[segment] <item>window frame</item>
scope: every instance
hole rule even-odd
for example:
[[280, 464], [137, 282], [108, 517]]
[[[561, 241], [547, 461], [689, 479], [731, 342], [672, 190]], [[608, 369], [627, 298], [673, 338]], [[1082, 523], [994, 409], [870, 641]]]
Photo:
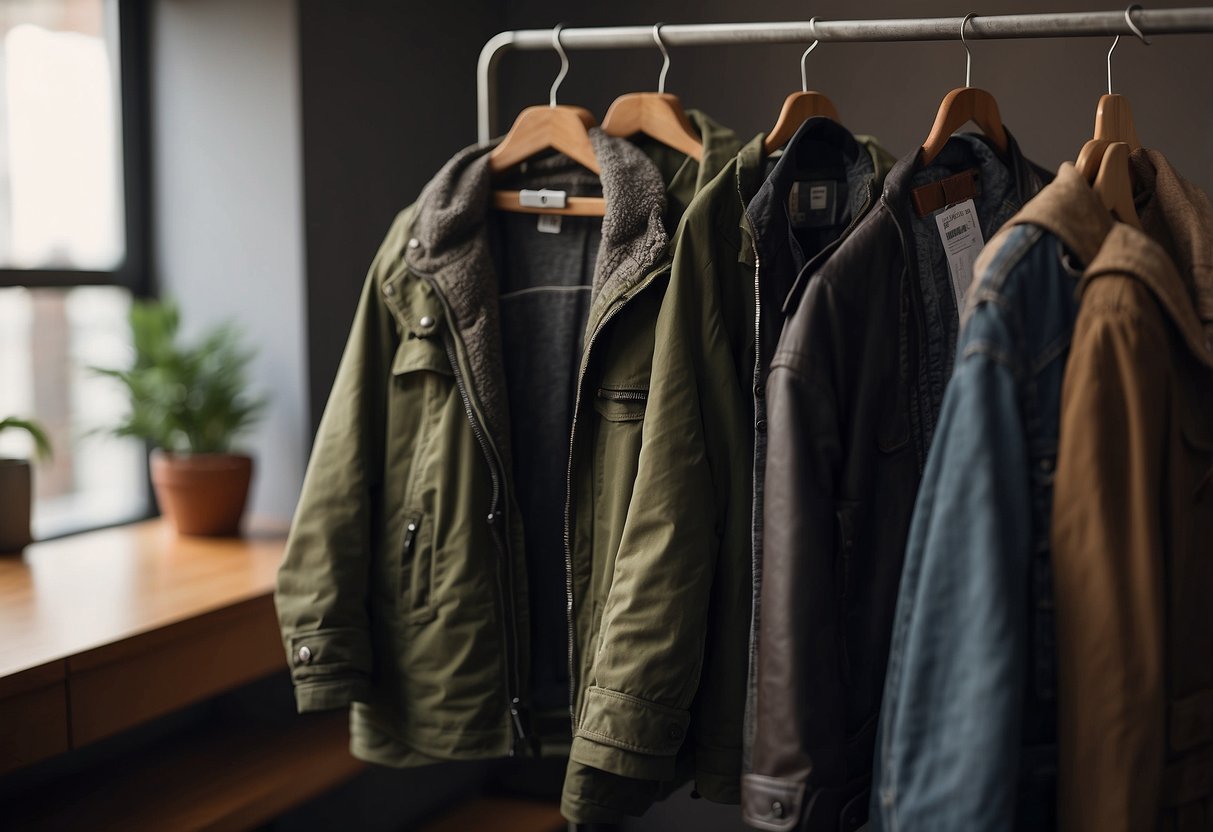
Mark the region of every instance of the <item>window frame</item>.
[[27, 268], [0, 267], [0, 287], [57, 288], [97, 285], [113, 285], [127, 288], [137, 298], [152, 297], [154, 285], [150, 271], [150, 243], [149, 120], [148, 116], [149, 78], [148, 3], [144, 0], [116, 0], [118, 15], [120, 117], [122, 146], [125, 254], [122, 262], [113, 269]]

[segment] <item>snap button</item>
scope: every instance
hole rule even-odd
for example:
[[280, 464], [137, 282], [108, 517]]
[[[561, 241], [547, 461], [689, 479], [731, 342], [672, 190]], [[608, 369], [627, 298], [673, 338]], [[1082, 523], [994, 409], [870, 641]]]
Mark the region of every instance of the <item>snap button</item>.
[[770, 815], [775, 818], [782, 818], [784, 815], [784, 806], [780, 801], [776, 800], [777, 801], [772, 801], [770, 809]]
[[765, 433], [767, 427], [767, 423], [765, 419], [758, 419], [755, 425], [755, 429], [760, 433]]
[[395, 288], [394, 284], [386, 284], [383, 289], [385, 296], [391, 297], [395, 292]]
[[765, 390], [764, 386], [760, 384], [756, 384], [753, 389], [754, 395], [757, 399], [763, 399], [765, 395]]
[[309, 663], [312, 656], [312, 653], [309, 647], [305, 645], [299, 647], [297, 653], [297, 657], [300, 663]]
[[675, 740], [681, 739], [683, 735], [683, 731], [681, 727], [677, 725], [671, 725], [668, 730], [668, 739]]
[[409, 249], [417, 249], [420, 247], [420, 243], [418, 239], [414, 237], [409, 240], [407, 244]]
[[431, 327], [435, 324], [435, 318], [431, 316], [427, 315], [420, 318], [419, 323], [420, 326], [427, 329]]

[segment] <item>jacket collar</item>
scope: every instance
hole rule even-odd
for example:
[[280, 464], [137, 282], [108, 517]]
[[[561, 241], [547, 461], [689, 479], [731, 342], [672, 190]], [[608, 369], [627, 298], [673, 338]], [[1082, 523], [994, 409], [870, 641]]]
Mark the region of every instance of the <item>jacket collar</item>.
[[1054, 235], [1079, 258], [1084, 267], [1094, 260], [1115, 222], [1099, 196], [1071, 163], [1063, 162], [1053, 182], [1044, 187], [1037, 196], [1031, 199], [1006, 225], [1029, 224], [1041, 227]]
[[1130, 154], [1130, 164], [1142, 230], [1117, 222], [1083, 276], [1083, 288], [1092, 280], [1107, 275], [1130, 276], [1147, 286], [1180, 333], [1192, 354], [1206, 366], [1213, 368], [1213, 209], [1204, 193], [1179, 177], [1164, 157], [1158, 151], [1139, 149]]
[[[498, 280], [488, 237], [489, 200], [493, 186], [487, 158], [493, 144], [470, 146], [453, 157], [424, 188], [417, 202], [417, 217], [405, 256], [407, 269], [428, 279], [443, 298], [452, 318], [448, 323], [463, 345], [468, 374], [486, 426], [508, 464], [509, 423], [501, 348]], [[570, 193], [587, 193], [600, 181], [606, 209], [591, 290], [590, 329], [615, 299], [626, 294], [666, 254], [669, 238], [664, 225], [665, 186], [654, 163], [628, 141], [608, 136], [598, 128], [591, 128], [590, 136], [602, 173], [595, 179], [562, 154], [553, 154], [531, 162], [511, 176], [510, 187], [557, 187], [556, 182], [568, 181]]]
[[698, 160], [672, 149], [652, 143], [641, 146], [654, 161], [668, 183], [666, 190], [668, 229], [674, 229], [696, 194], [723, 169], [738, 152], [742, 142], [733, 131], [719, 124], [701, 111], [690, 109], [685, 114], [700, 137], [703, 147], [702, 157]]
[[[910, 244], [913, 239], [912, 215], [913, 209], [910, 196], [916, 174], [923, 169], [920, 163], [920, 150], [902, 157], [893, 167], [884, 181], [884, 190], [881, 198], [898, 227], [908, 263], [912, 262]], [[1042, 187], [1049, 175], [1025, 158], [1011, 132], [1006, 129], [1007, 147], [1005, 154], [999, 156], [985, 136], [974, 134], [961, 134], [948, 141], [979, 142], [990, 148], [991, 164], [1000, 164], [1008, 171], [1021, 205], [1034, 196]], [[973, 150], [981, 152], [975, 144]]]
[[787, 204], [792, 185], [804, 165], [797, 152], [816, 143], [836, 147], [846, 170], [850, 214], [852, 222], [864, 213], [865, 205], [870, 201], [872, 188], [877, 175], [875, 162], [869, 148], [862, 145], [845, 127], [829, 118], [814, 117], [803, 123], [790, 140], [770, 173], [746, 208], [746, 214], [755, 236], [760, 260], [771, 261], [787, 249], [792, 236]]

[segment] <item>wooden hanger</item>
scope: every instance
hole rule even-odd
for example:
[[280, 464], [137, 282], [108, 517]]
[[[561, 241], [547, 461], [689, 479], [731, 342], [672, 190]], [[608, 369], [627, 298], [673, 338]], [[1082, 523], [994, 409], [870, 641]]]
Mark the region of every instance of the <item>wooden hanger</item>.
[[[805, 63], [806, 58], [817, 46], [820, 41], [815, 38], [813, 42], [802, 54], [800, 63], [802, 83], [802, 91], [790, 95], [786, 98], [776, 123], [764, 141], [763, 148], [765, 153], [770, 154], [786, 145], [803, 123], [814, 117], [826, 117], [836, 122], [840, 120], [835, 105], [825, 94], [808, 90]], [[809, 20], [810, 31], [814, 30], [816, 17]]]
[[[1131, 108], [1127, 99], [1120, 95], [1112, 93], [1111, 72], [1111, 56], [1121, 37], [1117, 35], [1107, 55], [1108, 81], [1108, 93], [1100, 97], [1096, 114], [1093, 139], [1086, 142], [1079, 153], [1075, 166], [1083, 177], [1092, 184], [1107, 209], [1119, 220], [1141, 229], [1133, 198], [1132, 181], [1128, 161], [1129, 152], [1141, 147], [1136, 131]], [[1135, 4], [1125, 10], [1125, 20], [1131, 31], [1148, 45], [1149, 41], [1132, 20], [1131, 12], [1140, 7]]]
[[703, 148], [701, 140], [685, 113], [677, 96], [665, 92], [665, 80], [670, 64], [669, 54], [660, 36], [660, 28], [663, 24], [658, 23], [653, 28], [654, 39], [664, 58], [657, 93], [631, 93], [620, 96], [610, 105], [601, 127], [608, 135], [627, 138], [641, 132], [663, 144], [697, 160], [702, 160]]
[[1134, 205], [1132, 182], [1129, 167], [1129, 158], [1130, 146], [1124, 142], [1112, 142], [1106, 147], [1092, 186], [1110, 213], [1119, 220], [1140, 229], [1142, 227]]
[[[601, 166], [592, 145], [588, 131], [597, 122], [586, 108], [556, 104], [556, 92], [568, 71], [568, 59], [560, 42], [559, 33], [562, 27], [558, 25], [553, 31], [553, 40], [562, 62], [561, 70], [551, 89], [549, 106], [530, 106], [521, 112], [502, 141], [489, 154], [489, 169], [495, 176], [546, 150], [557, 150], [596, 174], [601, 175]], [[584, 216], [605, 216], [605, 200], [600, 197], [566, 197], [560, 207], [524, 205], [521, 191], [494, 191], [492, 204], [496, 209], [514, 212]]]
[[971, 54], [963, 36], [967, 21], [976, 15], [969, 13], [962, 22], [961, 39], [966, 51], [966, 87], [954, 89], [945, 96], [940, 106], [930, 133], [921, 147], [921, 165], [930, 164], [939, 154], [952, 134], [969, 121], [974, 122], [992, 142], [999, 153], [1005, 154], [1008, 144], [1007, 136], [995, 98], [987, 91], [969, 86], [971, 63]]

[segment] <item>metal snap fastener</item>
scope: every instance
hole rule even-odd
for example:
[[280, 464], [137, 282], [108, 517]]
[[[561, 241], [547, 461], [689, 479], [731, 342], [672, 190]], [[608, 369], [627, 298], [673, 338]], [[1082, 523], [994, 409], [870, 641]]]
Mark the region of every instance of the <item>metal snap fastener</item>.
[[427, 315], [420, 318], [419, 325], [423, 328], [428, 328], [432, 327], [435, 323], [435, 318], [431, 316]]
[[755, 425], [755, 429], [760, 433], [764, 433], [767, 427], [767, 423], [765, 419], [759, 419]]
[[414, 237], [409, 240], [407, 245], [409, 249], [418, 249], [420, 246], [420, 241]]
[[297, 654], [298, 660], [302, 663], [309, 663], [312, 656], [312, 653], [309, 647], [305, 645], [299, 647]]
[[782, 803], [776, 800], [777, 801], [772, 801], [770, 809], [770, 816], [777, 818], [782, 818], [784, 815], [784, 807]]
[[395, 292], [395, 287], [392, 283], [387, 285], [385, 285], [383, 290], [385, 295], [391, 297]]
[[417, 526], [415, 522], [410, 522], [407, 526], [407, 531], [411, 532], [415, 532], [417, 530]]
[[679, 740], [683, 735], [683, 731], [681, 727], [677, 725], [671, 725], [668, 730], [668, 737], [672, 740]]

